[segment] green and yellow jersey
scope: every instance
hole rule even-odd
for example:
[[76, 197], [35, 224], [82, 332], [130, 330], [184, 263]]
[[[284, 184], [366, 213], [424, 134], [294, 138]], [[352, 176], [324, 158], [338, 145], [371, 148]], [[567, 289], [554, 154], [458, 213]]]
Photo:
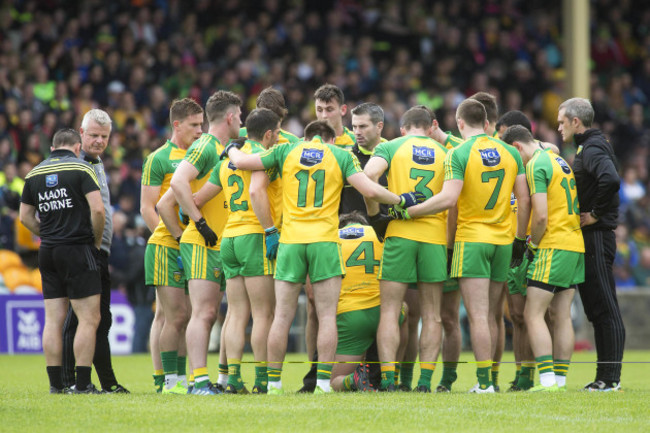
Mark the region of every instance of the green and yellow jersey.
[[[280, 129], [277, 144], [294, 143], [300, 141], [300, 138], [289, 132], [282, 129]], [[245, 127], [241, 127], [239, 133], [239, 137], [247, 137], [247, 130]]]
[[[160, 186], [160, 191], [158, 199], [170, 188], [171, 179], [175, 170], [185, 156], [186, 150], [181, 148], [167, 139], [166, 143], [149, 155], [144, 162], [141, 183], [144, 186]], [[164, 223], [159, 218], [159, 223], [150, 237], [147, 243], [175, 248], [179, 248], [177, 242], [169, 232]], [[186, 227], [179, 221], [181, 228]], [[178, 205], [174, 208], [178, 211]]]
[[[223, 237], [234, 237], [249, 234], [264, 233], [264, 229], [261, 225], [252, 207], [250, 196], [250, 187], [252, 172], [247, 170], [239, 170], [226, 159], [220, 161], [210, 175], [209, 182], [222, 188], [229, 208], [228, 217], [223, 233]], [[266, 150], [261, 143], [251, 140], [247, 140], [240, 150], [248, 154], [261, 153]], [[278, 228], [280, 221], [274, 219], [274, 223]], [[269, 198], [270, 204], [274, 202], [269, 191]], [[275, 218], [275, 213], [271, 208], [271, 213]]]
[[[443, 164], [447, 153], [447, 149], [431, 138], [422, 136], [404, 136], [385, 143], [381, 143], [375, 148], [374, 157], [384, 158], [388, 165], [387, 173], [388, 189], [397, 194], [415, 190], [424, 194], [427, 199], [439, 193], [442, 189], [444, 178]], [[389, 223], [386, 233], [386, 238], [397, 237], [416, 241], [442, 245], [447, 243], [447, 227], [446, 212], [432, 215], [427, 215], [407, 220], [394, 220]]]
[[463, 143], [463, 139], [455, 136], [448, 131], [447, 134], [447, 138], [444, 143], [443, 143], [446, 148], [450, 150], [458, 146]]
[[276, 167], [281, 178], [283, 202], [281, 243], [294, 243], [299, 244], [317, 242], [338, 242], [338, 212], [342, 189], [346, 178], [362, 171], [358, 160], [352, 153], [322, 142], [317, 137], [309, 142], [290, 143], [274, 146], [261, 154], [262, 162], [266, 170]]
[[[192, 144], [188, 150], [184, 159], [195, 167], [199, 172], [197, 176], [190, 184], [192, 193], [198, 192], [203, 185], [208, 181], [213, 170], [219, 160], [219, 157], [224, 148], [215, 136], [205, 133], [201, 137]], [[220, 250], [221, 238], [227, 220], [228, 208], [223, 191], [209, 201], [201, 208], [201, 212], [207, 223], [213, 231], [217, 234], [218, 238], [217, 244], [209, 249]], [[181, 240], [182, 243], [187, 243], [205, 246], [205, 240], [195, 227], [194, 221], [191, 220], [189, 225], [184, 231]]]
[[573, 172], [565, 160], [549, 149], [543, 150], [537, 149], [526, 166], [526, 176], [531, 196], [537, 193], [547, 193], [547, 209], [548, 219], [546, 230], [538, 247], [548, 249], [558, 249], [582, 253], [585, 252], [584, 242], [580, 226], [580, 213], [575, 180]]
[[353, 132], [346, 127], [344, 127], [344, 131], [342, 135], [336, 137], [334, 144], [340, 148], [345, 149], [343, 150], [351, 151], [354, 146], [356, 142], [356, 138]]
[[470, 138], [448, 153], [444, 164], [445, 180], [456, 179], [463, 180], [464, 184], [458, 200], [458, 217], [456, 241], [489, 243], [495, 245], [505, 245], [513, 242], [511, 198], [516, 176], [525, 173], [520, 154], [515, 148], [495, 138], [482, 134]]
[[380, 304], [379, 282], [376, 276], [383, 250], [383, 246], [372, 227], [358, 224], [351, 224], [339, 230], [339, 237], [341, 241], [341, 249], [347, 274], [342, 281], [340, 296], [337, 309], [337, 314], [376, 307]]

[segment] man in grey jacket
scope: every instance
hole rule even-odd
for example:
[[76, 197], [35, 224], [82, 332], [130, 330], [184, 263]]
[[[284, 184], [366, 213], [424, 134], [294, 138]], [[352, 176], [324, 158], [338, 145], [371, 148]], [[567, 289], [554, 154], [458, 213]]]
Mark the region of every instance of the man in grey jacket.
[[[110, 277], [108, 267], [108, 262], [113, 232], [109, 190], [103, 165], [100, 156], [107, 147], [112, 125], [112, 121], [107, 113], [98, 109], [92, 109], [84, 115], [80, 129], [82, 141], [80, 158], [88, 162], [95, 172], [100, 184], [100, 189], [105, 211], [105, 222], [100, 250], [96, 252], [95, 259], [99, 266], [101, 276], [102, 290], [100, 301], [100, 311], [101, 317], [97, 332], [97, 337], [93, 362], [104, 393], [129, 393], [126, 389], [118, 383], [113, 371], [108, 336], [112, 321], [112, 316], [110, 310]], [[67, 388], [74, 384], [74, 372], [75, 362], [73, 350], [73, 342], [78, 322], [73, 310], [69, 309], [64, 326], [63, 337], [63, 369], [62, 373], [63, 383]]]

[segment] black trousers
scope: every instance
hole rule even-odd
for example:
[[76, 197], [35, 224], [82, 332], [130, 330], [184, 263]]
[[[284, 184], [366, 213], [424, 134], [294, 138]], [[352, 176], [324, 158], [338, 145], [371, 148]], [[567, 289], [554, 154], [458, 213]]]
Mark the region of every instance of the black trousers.
[[585, 245], [585, 282], [578, 286], [586, 317], [593, 324], [597, 354], [597, 363], [596, 379], [608, 382], [619, 382], [621, 373], [621, 362], [623, 357], [625, 338], [625, 329], [617, 299], [615, 283], [613, 272], [613, 264], [616, 252], [616, 244], [615, 235], [612, 230], [597, 230], [591, 231], [585, 230], [583, 234]]
[[[97, 332], [96, 342], [93, 363], [103, 389], [108, 389], [117, 384], [112, 365], [108, 336], [112, 321], [112, 315], [110, 311], [110, 277], [108, 269], [108, 254], [101, 249], [95, 256], [101, 274], [102, 290], [100, 301], [100, 311], [101, 317]], [[64, 386], [69, 387], [75, 383], [75, 362], [73, 346], [78, 320], [70, 306], [64, 325], [63, 334], [63, 346], [62, 377]]]

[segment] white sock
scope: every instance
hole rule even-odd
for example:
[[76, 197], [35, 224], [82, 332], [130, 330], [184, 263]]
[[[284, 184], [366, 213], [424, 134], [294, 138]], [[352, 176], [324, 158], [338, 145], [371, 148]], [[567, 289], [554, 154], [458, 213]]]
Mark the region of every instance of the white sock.
[[173, 388], [176, 384], [178, 380], [178, 378], [177, 374], [166, 374], [165, 377], [165, 389], [169, 389]]
[[555, 375], [555, 380], [558, 386], [561, 387], [565, 386], [566, 384], [566, 376], [560, 375]]
[[317, 379], [317, 386], [321, 388], [322, 390], [326, 392], [330, 392], [331, 391], [330, 384], [330, 379]]
[[546, 373], [540, 374], [540, 381], [541, 385], [545, 387], [549, 387], [555, 384], [556, 383], [555, 378], [555, 374], [552, 372], [548, 373]]
[[269, 381], [268, 384], [268, 388], [282, 389], [282, 384], [281, 380], [277, 381]]
[[227, 385], [228, 381], [228, 375], [226, 374], [219, 373], [217, 382], [218, 384], [223, 386], [224, 387]]

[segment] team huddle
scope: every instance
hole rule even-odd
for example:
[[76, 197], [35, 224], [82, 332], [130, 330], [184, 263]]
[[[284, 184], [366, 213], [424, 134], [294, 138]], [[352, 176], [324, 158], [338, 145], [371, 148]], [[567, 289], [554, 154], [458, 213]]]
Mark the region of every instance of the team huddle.
[[[265, 88], [241, 129], [241, 99], [229, 91], [218, 91], [206, 102], [207, 133], [202, 133], [204, 110], [191, 99], [176, 100], [169, 109], [173, 136], [146, 159], [143, 170], [141, 214], [152, 231], [145, 257], [146, 283], [157, 288], [157, 308], [151, 334], [155, 386], [161, 393], [206, 395], [249, 393], [240, 372], [246, 329], [252, 315], [251, 345], [255, 362], [255, 379], [250, 393], [283, 394], [282, 369], [291, 325], [304, 287], [310, 300], [309, 354], [315, 369], [314, 394], [333, 390], [451, 392], [460, 352], [459, 308], [461, 295], [469, 317], [471, 341], [477, 365], [477, 384], [469, 392], [488, 393], [498, 391], [499, 362], [503, 348], [503, 310], [506, 296], [513, 321], [517, 375], [509, 390], [566, 391], [566, 377], [573, 348], [570, 308], [576, 285], [584, 281], [584, 246], [574, 173], [554, 146], [534, 140], [529, 121], [522, 112], [508, 112], [497, 122], [495, 98], [482, 92], [462, 102], [455, 113], [462, 140], [441, 130], [433, 112], [423, 106], [411, 107], [400, 119], [402, 137], [389, 141], [382, 138], [383, 110], [377, 104], [363, 103], [352, 110], [353, 133], [342, 125], [347, 109], [340, 89], [326, 83], [314, 94], [317, 118], [299, 138], [279, 128], [287, 111], [281, 92]], [[208, 342], [225, 291], [229, 305], [222, 328], [218, 381], [211, 383], [207, 367]], [[590, 102], [575, 97], [560, 106], [560, 119], [575, 117], [576, 108]], [[434, 389], [431, 382], [440, 351], [443, 362], [442, 380]], [[419, 353], [420, 377], [413, 387], [413, 366]], [[539, 368], [539, 386], [534, 386], [535, 366]], [[552, 321], [544, 321], [550, 307]]]

